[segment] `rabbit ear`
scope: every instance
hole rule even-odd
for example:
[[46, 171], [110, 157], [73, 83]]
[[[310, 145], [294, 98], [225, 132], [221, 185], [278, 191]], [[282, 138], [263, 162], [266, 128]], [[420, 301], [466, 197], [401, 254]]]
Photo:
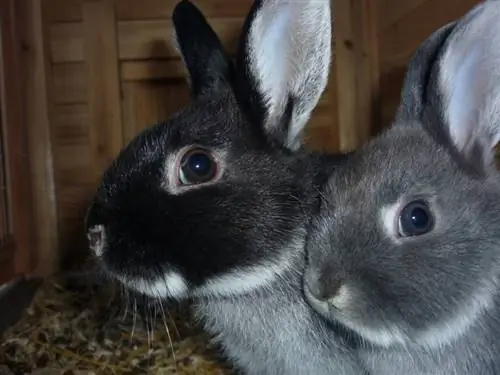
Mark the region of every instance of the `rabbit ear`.
[[486, 1], [477, 6], [458, 22], [446, 44], [441, 58], [439, 62], [438, 79], [438, 88], [441, 104], [443, 121], [445, 128], [453, 145], [462, 155], [475, 164], [480, 163], [485, 167], [491, 165], [494, 159], [494, 148], [500, 139], [500, 1]]
[[331, 32], [332, 26], [330, 0], [255, 0], [244, 26], [242, 41], [237, 59], [237, 66], [239, 97], [252, 121], [262, 125], [267, 134], [287, 147], [297, 149], [300, 145], [300, 135], [327, 84], [331, 53]]
[[198, 8], [188, 0], [182, 0], [174, 9], [172, 17], [175, 33], [174, 42], [180, 54], [189, 73], [189, 81], [192, 97], [197, 98], [231, 88], [232, 75], [234, 71], [233, 63], [221, 43], [218, 37]]
[[408, 64], [402, 88], [401, 99], [400, 105], [397, 111], [396, 118], [396, 123], [403, 123], [420, 117], [426, 103], [426, 93], [433, 68], [440, 55], [441, 48], [447, 39], [457, 22], [453, 22], [441, 27], [430, 35], [415, 51]]

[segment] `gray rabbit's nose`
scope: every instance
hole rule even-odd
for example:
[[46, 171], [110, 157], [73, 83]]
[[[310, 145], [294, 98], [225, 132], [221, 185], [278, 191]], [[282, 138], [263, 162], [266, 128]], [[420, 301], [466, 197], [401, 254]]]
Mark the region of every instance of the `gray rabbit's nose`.
[[335, 280], [331, 278], [326, 278], [319, 275], [314, 275], [311, 273], [307, 273], [305, 280], [305, 286], [306, 292], [319, 301], [327, 301], [331, 299], [337, 295], [342, 284], [341, 280]]
[[105, 233], [103, 225], [97, 225], [90, 228], [87, 233], [87, 237], [89, 244], [90, 249], [93, 251], [96, 256], [101, 256], [102, 254], [105, 242]]

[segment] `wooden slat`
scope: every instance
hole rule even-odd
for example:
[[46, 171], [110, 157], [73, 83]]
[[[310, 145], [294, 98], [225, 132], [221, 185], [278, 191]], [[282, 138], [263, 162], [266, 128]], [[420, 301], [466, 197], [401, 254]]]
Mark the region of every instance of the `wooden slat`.
[[33, 263], [34, 240], [33, 215], [30, 166], [27, 132], [23, 91], [23, 79], [20, 54], [20, 31], [16, 26], [16, 8], [14, 8], [14, 0], [0, 0], [1, 56], [0, 60], [1, 70], [1, 121], [3, 140], [2, 147], [4, 151], [8, 192], [8, 199], [11, 207], [10, 216], [10, 229], [14, 242], [14, 251], [8, 268], [8, 274], [1, 275], [4, 283], [7, 279], [22, 276], [32, 271]]
[[[403, 1], [399, 0], [377, 0], [377, 13], [378, 17], [377, 21], [377, 28], [379, 33], [389, 26], [411, 13], [413, 10], [423, 3], [429, 0], [406, 0]], [[431, 2], [436, 0], [430, 0]]]
[[[148, 21], [124, 21], [118, 23], [118, 55], [120, 60], [167, 58], [180, 58], [173, 45], [173, 29], [171, 20], [150, 20]], [[58, 23], [51, 26], [51, 53], [52, 63], [80, 62], [84, 60], [83, 23]], [[213, 18], [208, 20], [230, 53], [234, 55], [236, 51], [243, 22], [243, 18]]]
[[372, 0], [335, 0], [334, 5], [335, 11], [343, 17], [336, 17], [336, 59], [335, 63], [337, 74], [338, 106], [338, 120], [340, 136], [340, 150], [347, 151], [357, 148], [370, 138], [373, 127], [377, 126], [378, 118], [378, 104], [377, 104], [379, 72], [377, 39], [376, 34], [376, 3]]
[[124, 83], [123, 88], [123, 114], [124, 124], [123, 126], [124, 142], [128, 143], [133, 137], [146, 128], [158, 122], [166, 120], [175, 112], [187, 105], [191, 103], [187, 83], [183, 80], [170, 81], [154, 83], [145, 81], [131, 82]]
[[73, 64], [58, 64], [52, 66], [52, 78], [54, 102], [57, 104], [79, 104], [87, 102], [88, 72], [83, 63], [77, 63]]
[[400, 102], [400, 100], [402, 85], [406, 71], [406, 67], [398, 67], [400, 68], [395, 68], [381, 75], [380, 82], [381, 108], [381, 123], [382, 127], [388, 126], [393, 120], [398, 106]]
[[95, 192], [95, 187], [91, 185], [73, 184], [71, 185], [62, 185], [60, 189], [59, 196], [61, 211], [60, 209], [61, 219], [65, 221], [79, 219], [82, 220], [80, 226], [83, 233], [83, 219], [88, 208], [86, 203], [91, 200], [92, 196]]
[[88, 75], [88, 100], [90, 125], [89, 134], [91, 149], [96, 176], [100, 177], [101, 173], [119, 152], [123, 144], [120, 95], [120, 84], [119, 79], [116, 28], [116, 22], [113, 2], [105, 0], [85, 1], [83, 5], [84, 23], [84, 32], [86, 64]]
[[56, 144], [67, 146], [74, 145], [89, 144], [89, 129], [90, 123], [89, 119], [88, 106], [85, 104], [75, 104], [71, 105], [61, 105], [57, 106], [54, 116], [54, 136]]
[[[144, 1], [130, 0], [116, 0], [116, 9], [118, 20], [130, 20], [166, 18], [170, 18], [174, 7], [180, 0], [148, 0]], [[248, 12], [253, 1], [254, 0], [195, 0], [193, 2], [201, 10], [205, 17], [219, 17], [223, 18], [228, 17], [244, 17]]]
[[179, 58], [175, 60], [161, 61], [156, 60], [140, 61], [126, 61], [121, 63], [120, 68], [122, 80], [127, 81], [155, 80], [160, 79], [175, 79], [187, 77], [187, 71], [183, 63]]
[[47, 17], [44, 11], [42, 2], [38, 0], [27, 0], [25, 1], [16, 1], [18, 26], [21, 30], [21, 42], [24, 47], [21, 54], [24, 80], [25, 109], [29, 142], [33, 204], [35, 248], [35, 266], [31, 275], [38, 277], [45, 277], [58, 271], [58, 225], [55, 180], [57, 173], [54, 163], [53, 147], [53, 135], [51, 131], [51, 125], [53, 102], [53, 82], [50, 69], [48, 39]]
[[462, 16], [467, 12], [475, 5], [479, 3], [479, 0], [428, 0], [390, 26], [384, 29], [379, 36], [379, 47], [380, 65], [385, 67], [385, 71], [402, 64], [406, 63], [417, 47], [438, 28]]
[[83, 21], [83, 15], [82, 8], [83, 0], [42, 0], [44, 9], [45, 10], [48, 22], [52, 23], [57, 22], [68, 22]]
[[76, 22], [74, 23], [58, 23], [51, 26], [50, 29], [51, 58], [53, 63], [70, 62], [80, 62], [84, 60], [84, 39], [83, 41], [84, 26], [82, 22]]
[[[137, 20], [160, 19], [167, 19], [171, 18], [174, 7], [180, 0], [115, 0], [116, 15], [118, 20]], [[242, 17], [246, 15], [252, 3], [252, 0], [197, 0], [193, 1], [200, 9], [206, 17]], [[44, 0], [46, 6], [50, 11], [50, 15], [53, 22], [69, 22], [80, 21], [83, 19], [82, 6], [83, 0]]]
[[82, 144], [62, 145], [55, 145], [53, 151], [55, 156], [58, 160], [58, 174], [77, 168], [94, 168], [93, 160], [92, 148], [90, 147], [90, 143], [80, 143]]
[[97, 182], [93, 176], [92, 167], [89, 163], [88, 165], [77, 166], [63, 170], [58, 174], [58, 183], [62, 186], [71, 186], [75, 185], [84, 186], [91, 186], [95, 187]]

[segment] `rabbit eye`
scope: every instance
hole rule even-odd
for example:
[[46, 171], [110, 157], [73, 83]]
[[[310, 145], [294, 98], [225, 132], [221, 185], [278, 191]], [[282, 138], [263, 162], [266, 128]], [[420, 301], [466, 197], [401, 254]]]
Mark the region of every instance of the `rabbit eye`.
[[421, 200], [417, 200], [409, 203], [401, 211], [399, 219], [399, 232], [400, 236], [405, 237], [416, 236], [424, 234], [432, 230], [434, 223], [434, 219], [427, 203]]
[[217, 175], [217, 164], [210, 152], [202, 148], [189, 149], [182, 157], [179, 166], [179, 179], [181, 184], [186, 185], [192, 185], [205, 183], [210, 181]]

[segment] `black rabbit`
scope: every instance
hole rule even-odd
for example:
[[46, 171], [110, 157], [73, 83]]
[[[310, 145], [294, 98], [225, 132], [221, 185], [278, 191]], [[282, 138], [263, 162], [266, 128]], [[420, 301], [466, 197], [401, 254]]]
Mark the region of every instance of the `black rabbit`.
[[364, 373], [343, 336], [333, 336], [325, 321], [306, 304], [301, 288], [304, 264], [306, 224], [319, 203], [318, 188], [344, 159], [342, 155], [326, 156], [301, 149], [301, 133], [326, 86], [331, 56], [331, 13], [329, 0], [255, 1], [246, 20], [236, 64], [228, 57], [219, 40], [198, 9], [186, 0], [176, 6], [173, 16], [177, 45], [187, 68], [194, 104], [139, 135], [125, 148], [105, 173], [87, 217], [86, 223], [91, 247], [106, 273], [130, 288], [154, 298], [193, 299], [195, 314], [237, 367], [248, 374], [315, 375], [337, 374], [356, 375]]

